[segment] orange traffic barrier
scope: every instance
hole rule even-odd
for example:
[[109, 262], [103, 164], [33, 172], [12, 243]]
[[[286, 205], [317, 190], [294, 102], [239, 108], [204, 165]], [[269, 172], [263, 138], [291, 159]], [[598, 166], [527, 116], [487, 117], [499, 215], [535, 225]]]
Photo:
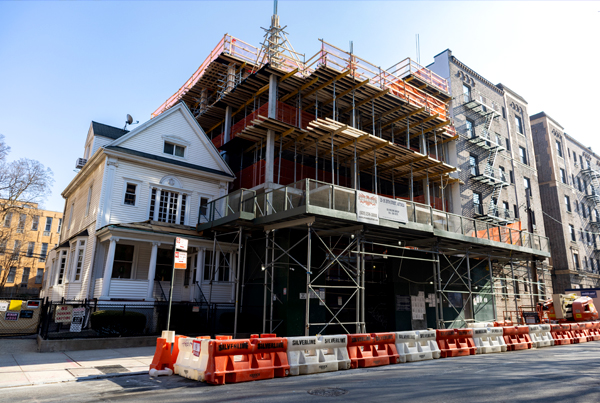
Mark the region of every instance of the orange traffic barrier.
[[263, 337], [273, 335], [263, 335], [259, 339], [258, 334], [249, 339], [212, 340], [208, 341], [207, 362], [204, 378], [207, 383], [218, 385], [229, 383], [243, 382], [287, 376], [290, 368], [287, 358], [287, 339], [276, 337]]
[[436, 332], [436, 337], [441, 353], [442, 358], [450, 357], [474, 355], [476, 354], [477, 348], [473, 339], [473, 329], [438, 329]]
[[347, 347], [352, 369], [359, 368], [379, 366], [400, 363], [400, 358], [395, 343], [395, 333], [373, 333], [371, 334], [348, 334], [348, 340]]
[[583, 323], [572, 323], [574, 324], [570, 324], [570, 328], [571, 334], [573, 338], [573, 343], [583, 343], [588, 341], [588, 335], [585, 329], [585, 324]]
[[532, 348], [532, 342], [529, 333], [529, 326], [512, 326], [510, 327], [503, 327], [503, 336], [508, 349], [508, 351], [512, 351], [530, 349]]
[[589, 337], [589, 341], [595, 341], [600, 340], [600, 322], [587, 322], [586, 324], [586, 328], [588, 331], [590, 336]]
[[163, 371], [161, 370], [169, 369], [173, 370], [173, 365], [174, 361], [172, 359], [171, 352], [172, 344], [168, 342], [166, 338], [157, 338], [157, 344], [154, 356], [151, 364], [150, 365], [150, 370]]
[[555, 341], [555, 345], [560, 345], [573, 344], [573, 338], [570, 331], [570, 325], [566, 324], [565, 325], [557, 324], [553, 324], [551, 327], [551, 335]]

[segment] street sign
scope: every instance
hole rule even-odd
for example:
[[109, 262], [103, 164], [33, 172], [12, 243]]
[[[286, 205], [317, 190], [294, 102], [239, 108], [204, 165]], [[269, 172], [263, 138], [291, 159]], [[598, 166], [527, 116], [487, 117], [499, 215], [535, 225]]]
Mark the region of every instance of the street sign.
[[186, 269], [187, 259], [187, 252], [175, 251], [174, 268], [177, 269]]
[[187, 251], [188, 245], [188, 240], [184, 238], [181, 238], [177, 237], [176, 240], [176, 249], [180, 250]]

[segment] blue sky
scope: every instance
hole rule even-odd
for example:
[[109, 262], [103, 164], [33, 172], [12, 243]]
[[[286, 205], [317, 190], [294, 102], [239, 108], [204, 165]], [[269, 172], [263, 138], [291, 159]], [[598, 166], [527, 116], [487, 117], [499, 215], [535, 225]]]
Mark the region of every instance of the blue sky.
[[[9, 160], [25, 157], [39, 160], [52, 169], [56, 180], [52, 195], [44, 204], [46, 208], [62, 211], [64, 203], [60, 194], [73, 177], [76, 158], [83, 156], [83, 145], [91, 119], [122, 128], [127, 113], [142, 122], [190, 77], [226, 32], [256, 46], [262, 41], [262, 28], [269, 25], [273, 6], [271, 1], [99, 2], [1, 2], [0, 6], [0, 130], [12, 148]], [[345, 50], [353, 40], [355, 54], [385, 69], [408, 56], [415, 58], [415, 33], [420, 35], [422, 65], [431, 63], [435, 54], [450, 48], [455, 56], [494, 83], [502, 82], [528, 100], [530, 114], [544, 110], [564, 126], [568, 133], [600, 152], [600, 131], [594, 119], [598, 114], [597, 97], [600, 93], [600, 2], [450, 2], [279, 1], [279, 16], [296, 50], [311, 56], [319, 50], [319, 37]]]

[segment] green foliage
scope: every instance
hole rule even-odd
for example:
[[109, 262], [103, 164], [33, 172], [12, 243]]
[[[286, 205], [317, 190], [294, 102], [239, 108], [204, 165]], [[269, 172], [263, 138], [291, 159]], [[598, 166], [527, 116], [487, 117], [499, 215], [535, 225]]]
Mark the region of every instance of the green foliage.
[[116, 337], [121, 336], [130, 336], [144, 333], [145, 325], [146, 325], [146, 316], [143, 314], [138, 312], [117, 310], [102, 310], [91, 313], [91, 326], [99, 335]]

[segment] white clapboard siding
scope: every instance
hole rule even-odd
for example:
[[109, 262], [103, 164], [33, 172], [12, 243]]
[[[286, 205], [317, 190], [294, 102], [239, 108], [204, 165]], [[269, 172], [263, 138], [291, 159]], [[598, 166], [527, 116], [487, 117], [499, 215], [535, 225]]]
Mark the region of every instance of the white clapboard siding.
[[[190, 169], [190, 174], [175, 173], [165, 169], [158, 169], [154, 167], [121, 160], [115, 172], [115, 181], [112, 193], [110, 211], [110, 224], [148, 221], [149, 204], [152, 184], [158, 184], [166, 176], [173, 176], [179, 180], [183, 191], [192, 191], [191, 195], [186, 202], [190, 206], [187, 224], [194, 227], [197, 221], [200, 197], [216, 198], [219, 194], [219, 181], [196, 176], [194, 171]], [[138, 184], [136, 206], [123, 204], [125, 187], [128, 180], [133, 180]]]
[[66, 285], [65, 298], [65, 299], [70, 300], [77, 300], [81, 299], [80, 297], [80, 293], [82, 289], [81, 287], [82, 283], [69, 283]]
[[90, 156], [93, 156], [96, 151], [102, 147], [109, 144], [115, 140], [106, 137], [100, 136], [94, 136], [91, 153], [90, 152]]
[[[88, 173], [86, 178], [67, 198], [65, 202], [65, 216], [63, 220], [63, 225], [60, 238], [62, 242], [79, 233], [92, 224], [95, 223], [98, 211], [102, 187], [102, 181], [104, 170], [104, 163], [99, 163], [92, 172]], [[92, 188], [92, 192], [88, 214], [89, 215], [85, 215], [90, 185]], [[71, 226], [68, 225], [71, 212], [71, 205], [74, 203], [73, 217], [71, 222]]]
[[99, 298], [101, 295], [102, 290], [103, 278], [96, 278], [95, 281], [93, 293], [93, 298]]
[[213, 169], [220, 169], [219, 165], [215, 157], [209, 151], [192, 128], [184, 116], [181, 110], [174, 112], [139, 132], [130, 138], [119, 144], [119, 146], [155, 155], [166, 156], [163, 151], [164, 147], [164, 136], [171, 136], [179, 138], [190, 144], [186, 148], [184, 158], [174, 157], [172, 158], [179, 160]]
[[147, 280], [148, 278], [149, 269], [151, 253], [152, 245], [151, 243], [136, 243], [135, 246], [137, 250], [137, 261], [135, 271], [135, 279]]
[[147, 298], [148, 280], [122, 279], [112, 278], [110, 283], [109, 298], [140, 300]]

